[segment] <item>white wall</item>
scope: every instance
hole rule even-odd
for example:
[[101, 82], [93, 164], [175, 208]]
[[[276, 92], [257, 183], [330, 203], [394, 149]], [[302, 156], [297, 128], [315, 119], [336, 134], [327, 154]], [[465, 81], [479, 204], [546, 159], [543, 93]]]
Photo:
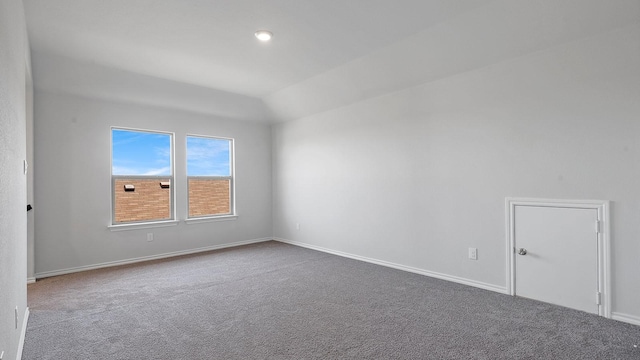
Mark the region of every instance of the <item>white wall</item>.
[[[526, 44], [530, 36], [542, 41], [531, 52], [461, 67], [453, 74], [442, 73], [432, 77], [416, 72], [415, 76], [425, 81], [384, 95], [326, 109], [311, 97], [302, 100], [312, 103], [308, 109], [292, 110], [289, 114], [323, 111], [273, 126], [274, 233], [276, 237], [341, 252], [403, 265], [504, 289], [506, 285], [505, 197], [523, 197], [612, 200], [612, 284], [614, 313], [640, 323], [640, 261], [640, 161], [640, 12], [637, 1], [589, 2], [562, 1], [564, 14], [559, 17], [551, 1], [546, 9], [540, 5], [537, 31], [545, 33], [546, 41], [535, 32], [519, 31], [526, 2], [518, 2], [495, 9], [495, 20], [502, 28], [467, 27], [446, 39], [448, 49], [456, 49], [456, 57], [473, 56], [480, 50], [515, 34]], [[411, 54], [398, 53], [379, 71], [407, 71], [400, 59], [410, 58]], [[349, 78], [335, 79], [336, 69], [328, 74], [337, 93], [354, 85]], [[583, 13], [594, 26], [565, 37], [567, 31], [578, 31], [568, 23], [579, 24]], [[313, 85], [322, 82], [321, 77], [294, 86], [314, 95]], [[438, 48], [416, 42], [409, 48], [426, 54]], [[385, 51], [357, 61], [365, 65], [387, 55]], [[479, 248], [479, 260], [467, 260], [467, 247]], [[445, 55], [432, 66], [444, 66]], [[470, 47], [469, 36], [477, 40]], [[374, 66], [369, 76], [377, 76]], [[514, 19], [506, 22], [500, 16]]]
[[[110, 262], [271, 237], [271, 156], [270, 129], [268, 125], [158, 107], [86, 98], [73, 95], [57, 94], [36, 89], [35, 98], [35, 199], [37, 210], [35, 258], [36, 262], [36, 276], [49, 273]], [[179, 226], [114, 232], [109, 231], [110, 217], [110, 126], [117, 126], [175, 132], [175, 189], [177, 196], [177, 219], [186, 218], [186, 164], [178, 159], [185, 159], [185, 137], [187, 133], [235, 138], [237, 220], [194, 224], [180, 222]], [[154, 241], [146, 242], [146, 232], [154, 232]]]
[[[22, 2], [18, 0], [0, 1], [0, 221], [0, 352], [5, 351], [4, 359], [15, 359], [19, 349], [20, 336], [27, 304], [26, 294], [27, 256], [26, 178], [23, 172], [23, 161], [26, 157], [26, 100], [25, 93], [27, 58], [27, 42]], [[14, 314], [15, 306], [19, 310], [19, 322], [16, 329]]]
[[[26, 93], [25, 93], [27, 105], [26, 114], [26, 158], [28, 163], [27, 180], [27, 204], [34, 206], [34, 155], [34, 128], [33, 99], [34, 94], [32, 77], [29, 66], [27, 76]], [[27, 213], [27, 274], [28, 282], [35, 282], [35, 212], [33, 209]], [[27, 56], [29, 59], [29, 52]]]

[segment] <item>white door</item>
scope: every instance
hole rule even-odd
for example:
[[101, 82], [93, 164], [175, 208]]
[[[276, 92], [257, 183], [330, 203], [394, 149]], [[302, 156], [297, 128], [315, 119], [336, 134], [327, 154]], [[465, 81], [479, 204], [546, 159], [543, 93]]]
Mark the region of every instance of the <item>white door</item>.
[[598, 315], [598, 236], [596, 228], [598, 213], [597, 209], [579, 208], [531, 206], [515, 206], [514, 222], [515, 266], [515, 295], [584, 311]]

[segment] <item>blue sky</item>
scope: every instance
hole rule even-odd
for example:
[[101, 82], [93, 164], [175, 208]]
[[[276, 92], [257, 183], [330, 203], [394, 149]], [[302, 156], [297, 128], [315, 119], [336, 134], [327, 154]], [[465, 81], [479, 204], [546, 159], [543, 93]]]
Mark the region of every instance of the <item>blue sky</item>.
[[112, 171], [113, 175], [171, 175], [171, 135], [167, 134], [143, 132], [117, 129], [112, 129], [112, 142], [113, 146], [112, 151], [113, 167]]
[[[162, 176], [171, 175], [171, 135], [167, 134], [135, 131], [118, 129], [112, 129], [112, 137], [113, 175], [153, 175]], [[230, 140], [188, 136], [187, 141], [187, 162], [188, 176], [231, 176], [230, 155]]]
[[187, 176], [231, 176], [230, 155], [230, 140], [210, 138], [187, 136]]

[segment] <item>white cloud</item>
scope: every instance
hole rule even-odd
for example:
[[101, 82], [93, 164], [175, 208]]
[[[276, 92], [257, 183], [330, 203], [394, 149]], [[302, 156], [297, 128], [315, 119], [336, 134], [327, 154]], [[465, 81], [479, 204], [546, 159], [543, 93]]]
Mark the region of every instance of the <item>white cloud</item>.
[[128, 175], [135, 174], [136, 172], [136, 170], [132, 168], [114, 165], [113, 164], [112, 174], [115, 175]]
[[171, 167], [169, 166], [165, 167], [159, 168], [156, 169], [152, 169], [147, 171], [142, 175], [150, 176], [161, 175], [169, 175], [171, 172]]

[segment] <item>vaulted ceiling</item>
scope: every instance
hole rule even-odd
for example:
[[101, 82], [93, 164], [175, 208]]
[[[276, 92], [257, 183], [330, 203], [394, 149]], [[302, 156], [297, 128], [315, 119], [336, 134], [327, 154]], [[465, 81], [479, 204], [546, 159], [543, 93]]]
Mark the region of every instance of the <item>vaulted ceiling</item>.
[[[128, 0], [24, 0], [36, 88], [159, 105], [166, 105], [228, 117], [262, 120], [289, 120], [424, 82], [433, 80], [546, 48], [624, 24], [619, 22], [638, 21], [632, 10], [639, 8], [637, 0], [596, 1], [570, 0], [511, 1], [507, 0]], [[274, 32], [272, 42], [262, 44], [252, 35], [261, 28]]]
[[[479, 0], [348, 0], [307, 1], [303, 0], [198, 0], [194, 1], [174, 0], [26, 0], [25, 4], [31, 45], [34, 51], [63, 55], [82, 61], [93, 62], [118, 69], [250, 96], [261, 97], [389, 45], [479, 4]], [[253, 35], [257, 29], [268, 29], [276, 35], [271, 43], [260, 43]]]

